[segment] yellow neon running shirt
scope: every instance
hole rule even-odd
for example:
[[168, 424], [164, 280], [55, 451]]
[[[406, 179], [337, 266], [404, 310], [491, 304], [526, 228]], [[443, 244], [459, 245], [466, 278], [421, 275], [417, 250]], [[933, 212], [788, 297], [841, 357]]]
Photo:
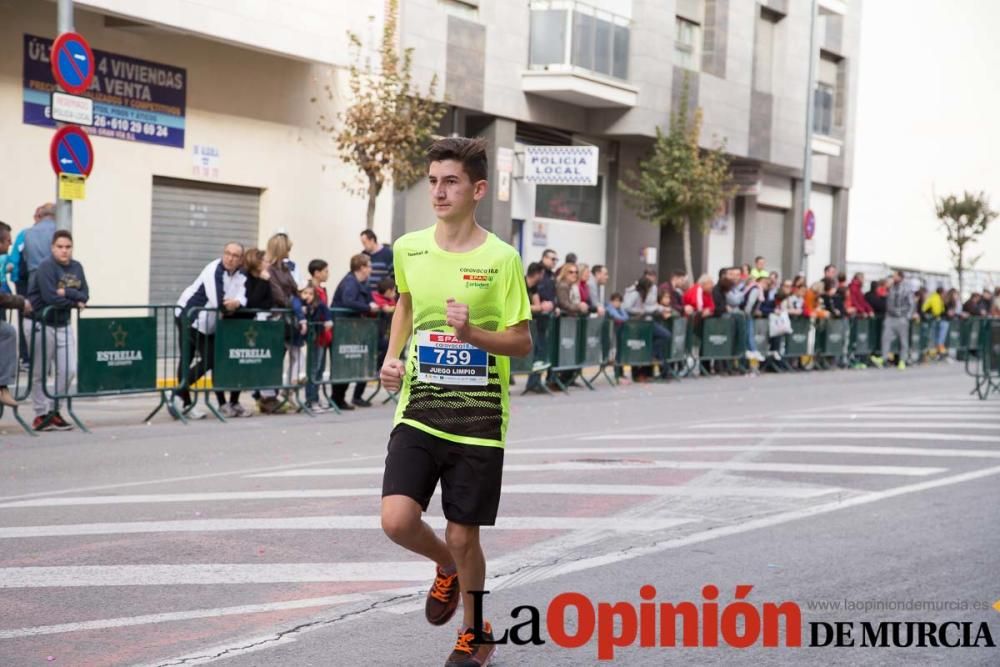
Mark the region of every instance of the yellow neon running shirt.
[[[514, 248], [490, 232], [483, 244], [469, 252], [453, 253], [440, 249], [434, 239], [435, 226], [405, 235], [396, 241], [393, 247], [395, 275], [398, 292], [411, 294], [413, 328], [395, 423], [404, 423], [447, 440], [464, 444], [503, 447], [509, 415], [509, 358], [476, 350], [449, 350], [448, 337], [430, 332], [454, 333], [446, 324], [446, 300], [452, 298], [469, 306], [471, 324], [488, 331], [502, 331], [532, 317], [520, 257]], [[429, 380], [428, 370], [475, 374], [477, 362], [484, 364], [479, 379], [460, 378], [454, 382]], [[449, 368], [445, 359], [456, 365]]]

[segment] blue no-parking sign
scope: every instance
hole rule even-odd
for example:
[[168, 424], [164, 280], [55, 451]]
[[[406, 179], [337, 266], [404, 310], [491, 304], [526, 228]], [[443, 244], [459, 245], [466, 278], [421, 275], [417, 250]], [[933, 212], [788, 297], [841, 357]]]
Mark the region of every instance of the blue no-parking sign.
[[59, 86], [68, 92], [74, 94], [80, 94], [88, 89], [93, 79], [95, 71], [94, 55], [88, 43], [84, 37], [73, 31], [60, 34], [53, 45], [51, 56], [52, 73]]
[[58, 130], [53, 137], [50, 149], [50, 157], [54, 171], [58, 175], [63, 173], [72, 175], [87, 176], [91, 173], [94, 162], [94, 152], [88, 136], [85, 131], [75, 126], [67, 126]]

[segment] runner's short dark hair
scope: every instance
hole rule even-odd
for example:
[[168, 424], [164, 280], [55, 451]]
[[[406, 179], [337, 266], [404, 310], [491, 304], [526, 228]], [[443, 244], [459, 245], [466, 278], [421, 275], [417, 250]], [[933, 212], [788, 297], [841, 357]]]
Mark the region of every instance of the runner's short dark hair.
[[428, 163], [449, 160], [454, 160], [462, 163], [464, 169], [473, 183], [488, 179], [487, 141], [483, 138], [447, 137], [436, 141], [431, 145], [426, 154]]
[[309, 262], [307, 269], [310, 275], [310, 276], [328, 267], [328, 263], [324, 260], [320, 259], [314, 259]]

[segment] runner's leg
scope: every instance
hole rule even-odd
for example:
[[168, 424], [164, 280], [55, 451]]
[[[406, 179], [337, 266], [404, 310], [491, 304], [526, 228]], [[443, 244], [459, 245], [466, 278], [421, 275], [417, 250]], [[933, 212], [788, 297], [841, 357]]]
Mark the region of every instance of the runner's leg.
[[464, 525], [449, 521], [446, 530], [446, 539], [447, 547], [456, 564], [461, 588], [463, 607], [463, 627], [471, 627], [474, 622], [474, 601], [469, 591], [483, 591], [485, 586], [486, 561], [480, 542], [480, 527], [476, 525]]
[[454, 566], [455, 562], [447, 545], [437, 536], [432, 528], [421, 518], [422, 508], [414, 499], [403, 495], [390, 495], [382, 498], [381, 521], [383, 531], [392, 541], [409, 550], [432, 560], [442, 567]]

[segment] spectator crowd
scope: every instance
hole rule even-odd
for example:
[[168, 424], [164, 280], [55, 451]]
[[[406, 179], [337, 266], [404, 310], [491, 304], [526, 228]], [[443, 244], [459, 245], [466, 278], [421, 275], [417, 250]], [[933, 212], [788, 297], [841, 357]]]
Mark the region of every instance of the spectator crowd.
[[[956, 289], [926, 289], [900, 272], [868, 282], [861, 272], [849, 278], [834, 265], [825, 266], [822, 279], [810, 285], [802, 274], [786, 278], [768, 268], [766, 258], [757, 256], [752, 264], [722, 268], [715, 277], [706, 273], [694, 280], [683, 271], [673, 271], [664, 281], [650, 268], [622, 290], [611, 291], [607, 266], [580, 262], [574, 252], [561, 259], [554, 249], [545, 249], [538, 261], [527, 264], [525, 280], [536, 325], [535, 359], [543, 360], [547, 323], [557, 316], [606, 317], [618, 328], [631, 319], [652, 322], [654, 360], [659, 362], [659, 373], [666, 378], [674, 319], [685, 318], [697, 333], [708, 318], [732, 319], [747, 359], [757, 363], [781, 359], [783, 337], [790, 332], [791, 318], [807, 318], [814, 322], [837, 318], [883, 318], [881, 350], [867, 359], [870, 364], [882, 367], [896, 343], [900, 347], [895, 364], [904, 369], [908, 354], [910, 321], [930, 321], [935, 351], [944, 355], [951, 323], [971, 317], [1000, 317], [1000, 290], [975, 292], [964, 302]], [[189, 390], [214, 367], [214, 340], [218, 317], [262, 320], [283, 318], [288, 321], [284, 386], [304, 384], [305, 407], [313, 411], [370, 407], [363, 382], [356, 382], [348, 401], [348, 384], [332, 384], [327, 404], [313, 380], [324, 377], [327, 354], [305, 354], [307, 344], [321, 352], [331, 345], [334, 317], [370, 317], [379, 320], [379, 364], [385, 352], [389, 325], [396, 303], [392, 248], [367, 229], [360, 233], [361, 248], [330, 293], [331, 266], [323, 259], [312, 259], [302, 267], [291, 258], [293, 243], [286, 233], [273, 234], [264, 248], [248, 248], [236, 241], [226, 244], [220, 257], [208, 263], [178, 298], [174, 312], [177, 336], [193, 354], [181, 357], [176, 368], [175, 410], [191, 419], [205, 418]], [[68, 231], [56, 229], [53, 204], [44, 204], [35, 211], [34, 224], [14, 235], [10, 226], [0, 221], [0, 405], [18, 406], [12, 390], [19, 373], [31, 369], [35, 430], [72, 429], [42, 388], [52, 373], [56, 395], [67, 393], [76, 373], [76, 345], [70, 312], [87, 306], [90, 296], [83, 265], [73, 258], [73, 238]], [[278, 390], [255, 390], [256, 413], [270, 414], [286, 411], [292, 406]], [[213, 392], [224, 417], [248, 417], [255, 413], [240, 401], [240, 392]], [[753, 321], [767, 319], [767, 349], [758, 349]], [[42, 348], [42, 337], [49, 352], [47, 368], [30, 360]], [[537, 361], [531, 381], [538, 385], [547, 363]], [[649, 380], [651, 369], [632, 369], [635, 380]]]

